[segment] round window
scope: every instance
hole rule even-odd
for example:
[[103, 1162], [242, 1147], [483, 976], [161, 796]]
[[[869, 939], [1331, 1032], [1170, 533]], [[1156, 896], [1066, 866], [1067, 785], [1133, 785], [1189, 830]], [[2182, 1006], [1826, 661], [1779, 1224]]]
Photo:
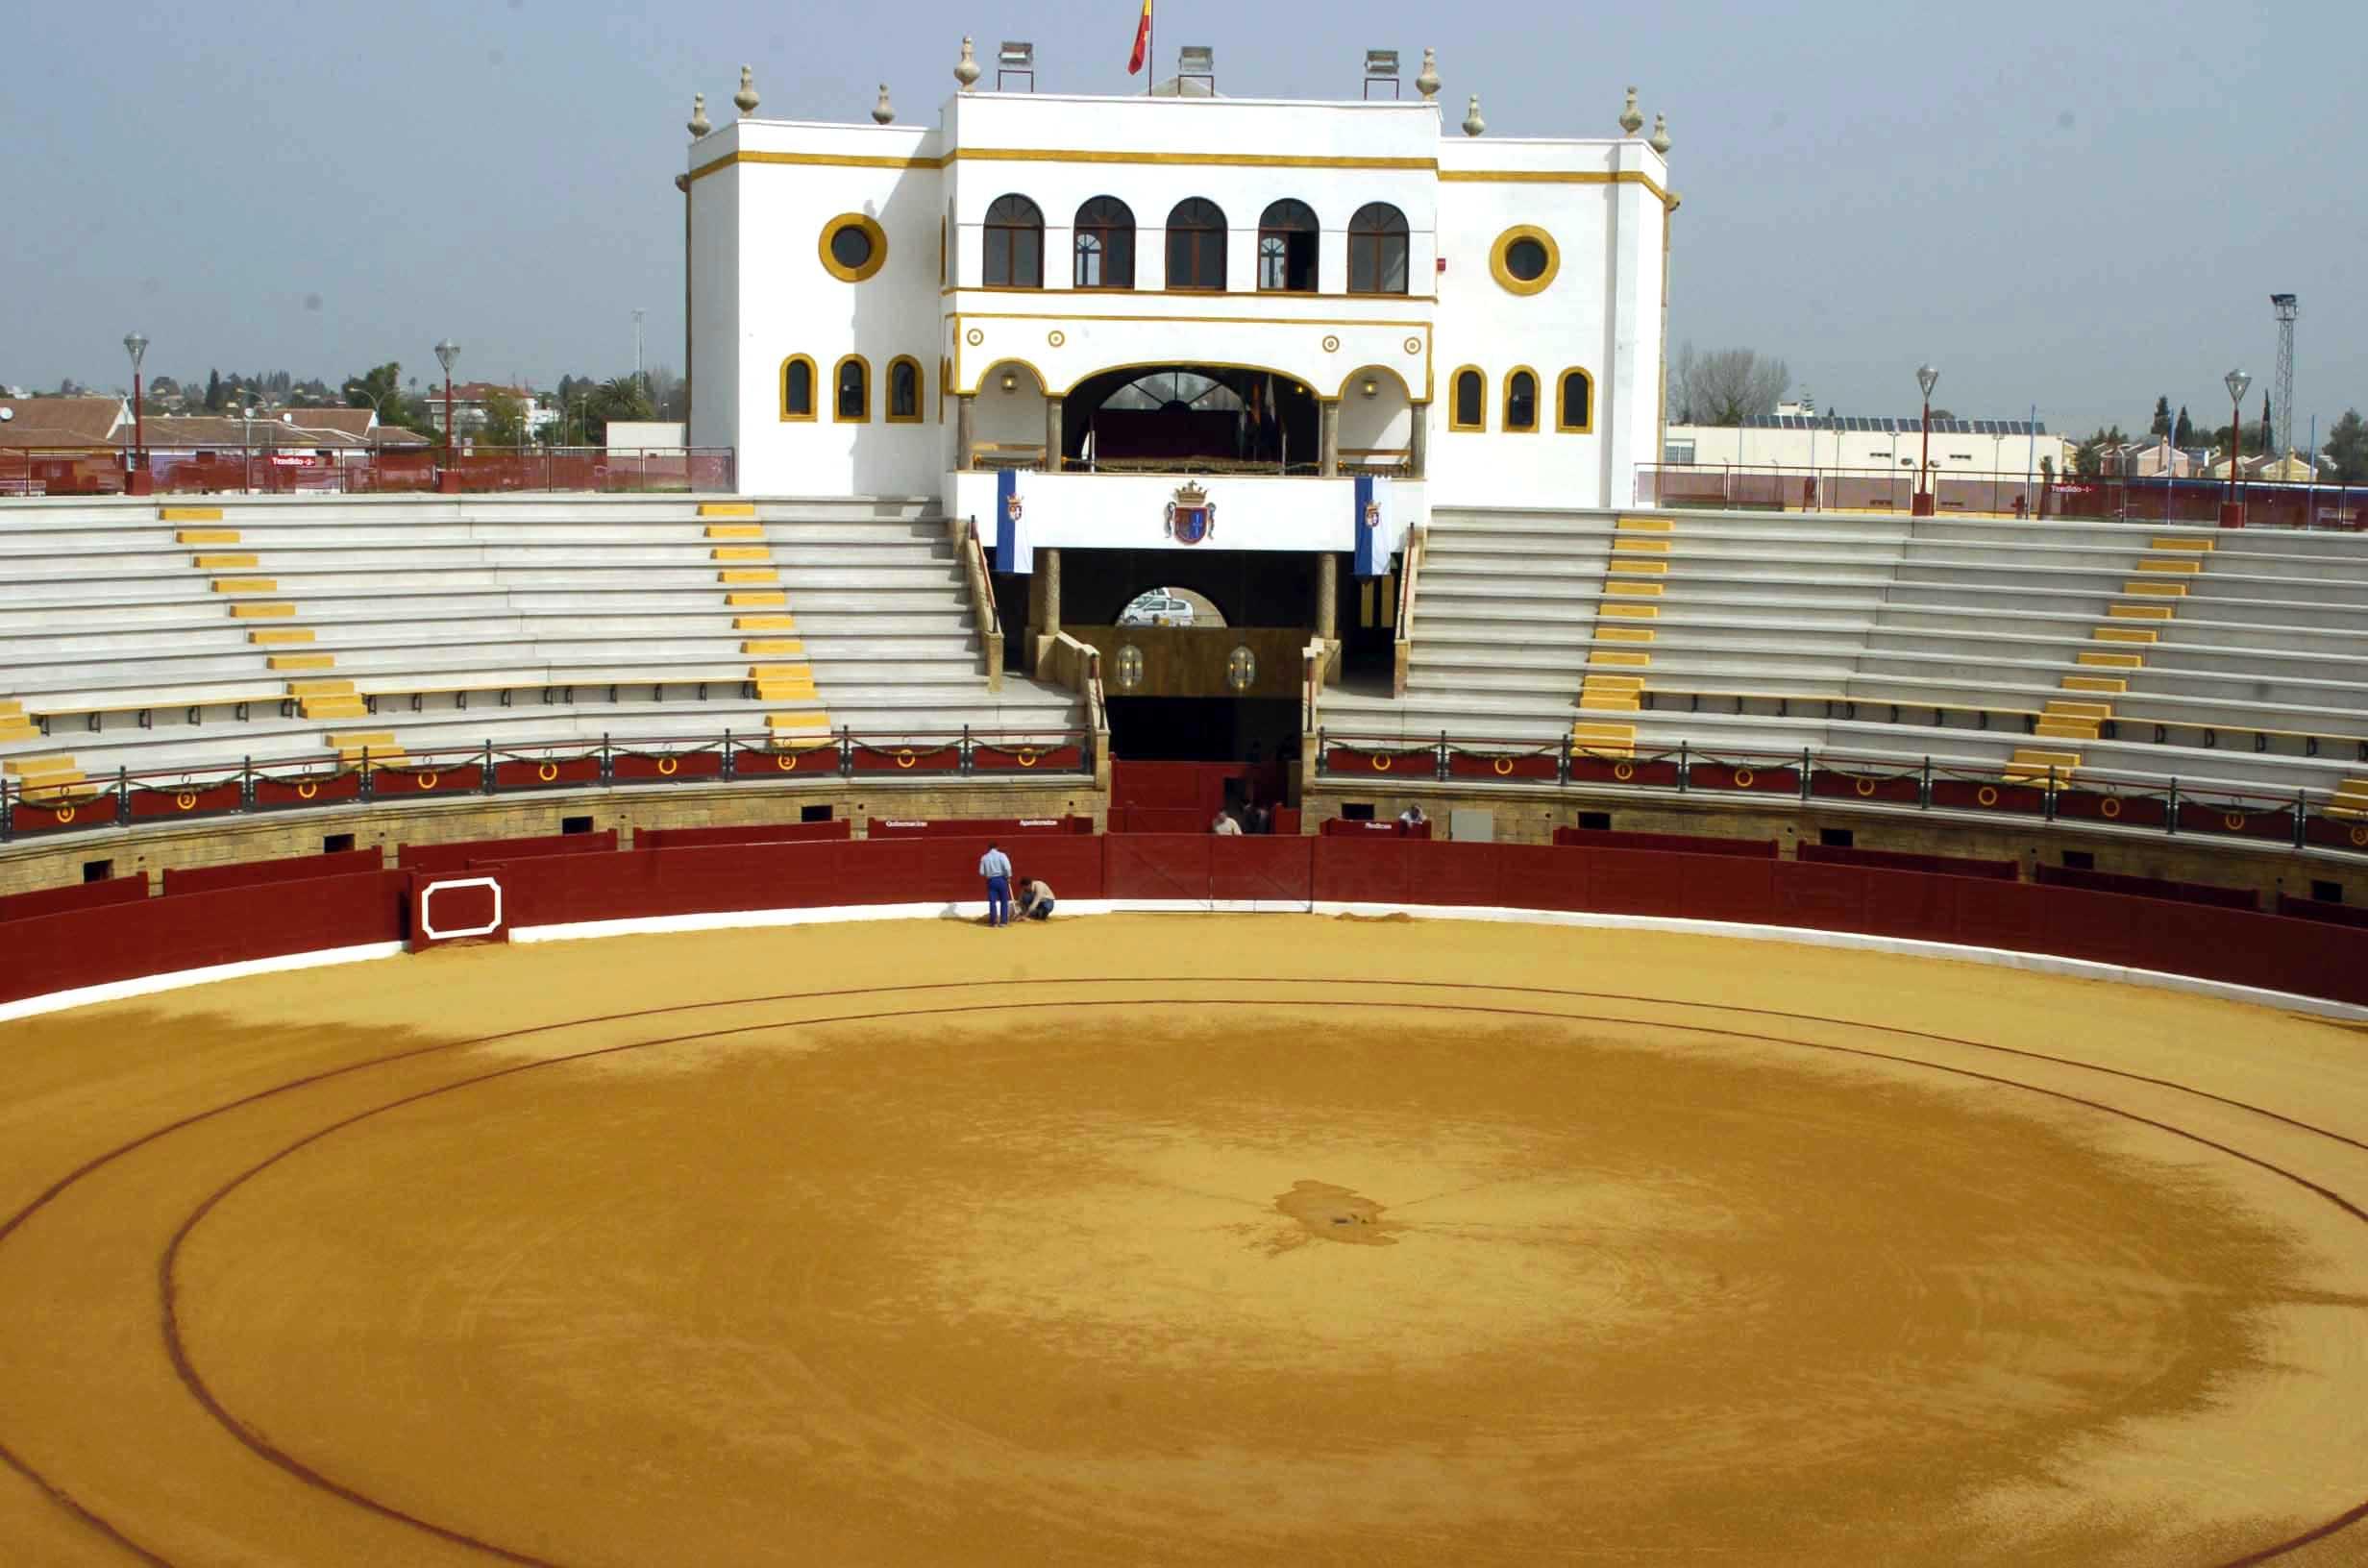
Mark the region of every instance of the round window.
[[832, 277], [850, 282], [863, 282], [877, 273], [885, 262], [888, 239], [876, 220], [860, 212], [850, 212], [830, 220], [823, 227], [819, 244], [820, 262]]
[[1525, 225], [1507, 230], [1496, 238], [1491, 254], [1491, 270], [1497, 283], [1507, 291], [1518, 295], [1534, 295], [1550, 286], [1559, 269], [1559, 253], [1553, 237], [1543, 229]]
[[830, 238], [830, 249], [834, 259], [850, 271], [859, 269], [871, 259], [874, 249], [869, 235], [857, 225], [845, 225], [834, 231]]

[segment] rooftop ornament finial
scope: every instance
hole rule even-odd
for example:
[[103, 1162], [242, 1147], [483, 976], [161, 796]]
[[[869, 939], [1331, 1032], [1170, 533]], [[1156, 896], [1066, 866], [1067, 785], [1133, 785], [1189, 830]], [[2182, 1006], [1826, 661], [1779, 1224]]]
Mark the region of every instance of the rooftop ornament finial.
[[733, 97], [733, 102], [743, 116], [752, 115], [759, 104], [759, 99], [753, 86], [752, 67], [745, 64], [741, 67], [739, 86]]
[[1638, 100], [1638, 87], [1631, 86], [1626, 88], [1625, 104], [1617, 121], [1624, 134], [1631, 136], [1637, 135], [1644, 123]]
[[1658, 154], [1665, 157], [1670, 149], [1672, 142], [1667, 130], [1665, 113], [1656, 112], [1652, 134], [1647, 139], [1649, 146]]
[[872, 110], [872, 115], [876, 122], [883, 126], [891, 124], [895, 118], [895, 112], [886, 84], [882, 83], [879, 86], [877, 99]]
[[953, 71], [961, 91], [967, 92], [971, 90], [983, 72], [974, 56], [974, 38], [967, 36], [962, 40], [960, 57]]
[[1435, 100], [1442, 84], [1437, 70], [1436, 54], [1435, 48], [1426, 46], [1423, 50], [1421, 70], [1415, 83], [1421, 97], [1426, 101]]
[[1486, 123], [1481, 113], [1479, 97], [1476, 93], [1469, 96], [1467, 115], [1462, 123], [1462, 129], [1468, 137], [1478, 137], [1486, 131]]
[[686, 127], [693, 139], [703, 138], [714, 129], [705, 112], [703, 93], [694, 93], [694, 112]]

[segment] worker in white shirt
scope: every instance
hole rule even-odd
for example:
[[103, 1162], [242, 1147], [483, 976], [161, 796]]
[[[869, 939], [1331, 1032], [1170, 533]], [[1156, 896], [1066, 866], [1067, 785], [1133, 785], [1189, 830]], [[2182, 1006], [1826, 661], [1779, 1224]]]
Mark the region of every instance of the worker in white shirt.
[[1227, 813], [1221, 811], [1216, 817], [1212, 825], [1212, 833], [1221, 836], [1240, 836], [1242, 832], [1240, 824]]

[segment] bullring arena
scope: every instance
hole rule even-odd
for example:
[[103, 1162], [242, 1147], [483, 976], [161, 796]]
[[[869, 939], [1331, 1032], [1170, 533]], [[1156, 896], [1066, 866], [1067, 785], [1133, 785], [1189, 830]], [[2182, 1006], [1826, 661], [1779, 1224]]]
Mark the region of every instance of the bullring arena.
[[[377, 406], [166, 421], [111, 398], [1, 400], [0, 779], [0, 1568], [757, 1565], [1936, 1564], [2315, 1568], [2368, 1561], [2368, 581], [2353, 492], [2257, 484], [2079, 483], [2035, 423], [1923, 415], [1944, 459], [1849, 474], [1664, 461], [1673, 147], [1662, 114], [1606, 89], [1587, 132], [1489, 139], [1474, 84], [1372, 50], [1355, 95], [1309, 104], [1220, 95], [1205, 48], [1144, 95], [1036, 94], [1033, 45], [1005, 42], [995, 77], [946, 39], [956, 84], [933, 124], [761, 117], [753, 66], [679, 151], [689, 410], [674, 448], [497, 450], [465, 437], [381, 450]], [[989, 845], [1058, 894], [1049, 921], [981, 923]]]
[[1599, 924], [1172, 912], [1093, 915], [1002, 931], [958, 920], [866, 919], [602, 937], [600, 925], [520, 928], [518, 942], [257, 975], [23, 1017], [4, 1026], [7, 1208], [0, 1242], [0, 1531], [13, 1560], [45, 1563], [1898, 1561], [2151, 1564], [2358, 1561], [2368, 1482], [2361, 1309], [2368, 1300], [2368, 1082], [2352, 1027], [2298, 1011], [1996, 965]]

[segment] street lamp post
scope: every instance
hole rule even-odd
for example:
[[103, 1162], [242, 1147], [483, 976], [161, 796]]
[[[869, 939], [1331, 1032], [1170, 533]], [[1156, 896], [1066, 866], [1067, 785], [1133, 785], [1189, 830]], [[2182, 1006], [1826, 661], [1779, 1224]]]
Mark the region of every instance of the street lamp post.
[[1935, 514], [1936, 502], [1930, 480], [1930, 445], [1931, 397], [1938, 379], [1938, 371], [1926, 363], [1914, 373], [1922, 394], [1922, 444], [1917, 488], [1912, 501], [1912, 516], [1930, 516]]
[[2232, 408], [2229, 455], [2229, 491], [2220, 510], [2219, 525], [2225, 528], [2238, 528], [2244, 527], [2244, 510], [2238, 485], [2241, 458], [2242, 433], [2241, 402], [2251, 383], [2251, 376], [2240, 369], [2232, 369], [2223, 380], [2231, 395]]
[[444, 430], [446, 460], [438, 489], [450, 493], [457, 493], [459, 475], [453, 465], [456, 433], [453, 407], [452, 366], [459, 352], [459, 346], [448, 337], [434, 345], [434, 352], [445, 374], [445, 422]]
[[128, 494], [148, 495], [153, 493], [153, 481], [148, 467], [144, 447], [144, 430], [142, 363], [149, 339], [135, 331], [122, 339], [133, 369], [135, 429], [134, 467], [128, 478]]

